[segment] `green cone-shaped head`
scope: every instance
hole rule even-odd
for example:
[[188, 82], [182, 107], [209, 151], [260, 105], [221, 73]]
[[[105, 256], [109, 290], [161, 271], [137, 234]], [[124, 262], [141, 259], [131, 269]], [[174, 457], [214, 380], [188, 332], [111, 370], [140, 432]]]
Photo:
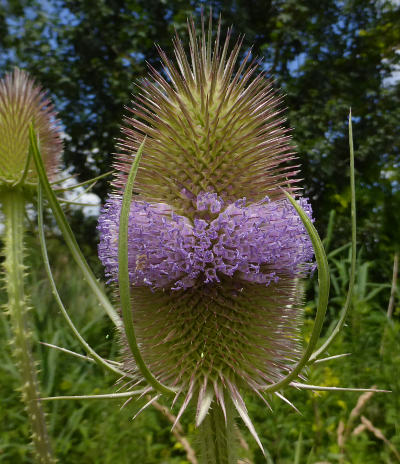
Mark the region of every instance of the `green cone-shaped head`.
[[[36, 185], [37, 178], [32, 159], [27, 167], [29, 149], [29, 124], [33, 124], [39, 139], [41, 152], [49, 176], [53, 175], [59, 164], [62, 144], [53, 106], [40, 87], [36, 85], [26, 72], [16, 68], [12, 73], [6, 74], [4, 78], [0, 81], [0, 187], [12, 187], [20, 182], [24, 177], [23, 186]], [[26, 168], [28, 168], [25, 177], [24, 174]]]

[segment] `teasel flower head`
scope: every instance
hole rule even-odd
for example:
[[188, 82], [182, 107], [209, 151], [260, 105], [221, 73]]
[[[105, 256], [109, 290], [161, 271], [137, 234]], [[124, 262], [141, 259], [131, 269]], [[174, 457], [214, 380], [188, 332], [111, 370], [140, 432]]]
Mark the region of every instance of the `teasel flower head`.
[[59, 165], [62, 146], [58, 124], [53, 106], [46, 94], [25, 71], [16, 68], [12, 73], [8, 73], [0, 82], [0, 184], [2, 188], [13, 188], [18, 185], [24, 187], [37, 186], [37, 177], [34, 167], [33, 160], [29, 158], [29, 127], [32, 123], [39, 138], [40, 147], [47, 173], [50, 177], [54, 175]]
[[[281, 112], [281, 98], [252, 59], [250, 50], [240, 61], [241, 39], [230, 49], [231, 30], [222, 44], [220, 26], [213, 39], [211, 24], [197, 36], [194, 24], [189, 23], [190, 46], [188, 56], [179, 37], [174, 39], [175, 57], [172, 61], [159, 49], [164, 68], [160, 73], [150, 66], [150, 76], [144, 80], [126, 118], [115, 164], [114, 190], [103, 207], [98, 226], [100, 236], [99, 255], [110, 281], [118, 281], [118, 234], [122, 197], [128, 174], [139, 146], [146, 140], [134, 187], [136, 193], [130, 207], [128, 234], [128, 264], [135, 331], [144, 360], [159, 381], [174, 388], [184, 399], [178, 418], [191, 400], [197, 403], [197, 425], [203, 420], [212, 402], [216, 401], [224, 411], [228, 397], [243, 412], [243, 392], [252, 391], [261, 396], [264, 388], [282, 379], [300, 358], [300, 334], [302, 310], [302, 280], [313, 268], [313, 249], [305, 229], [295, 210], [283, 193], [283, 189], [297, 195], [297, 200], [311, 219], [312, 212], [308, 200], [300, 196], [296, 178], [295, 155]], [[128, 347], [125, 351], [127, 368], [136, 371]]]

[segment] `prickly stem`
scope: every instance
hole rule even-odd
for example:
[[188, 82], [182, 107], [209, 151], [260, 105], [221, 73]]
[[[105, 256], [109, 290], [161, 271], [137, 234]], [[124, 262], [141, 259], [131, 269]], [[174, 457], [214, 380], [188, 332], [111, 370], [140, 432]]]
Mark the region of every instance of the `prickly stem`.
[[226, 395], [226, 423], [223, 411], [220, 405], [214, 401], [207, 415], [198, 430], [198, 437], [200, 452], [200, 464], [236, 464], [238, 460], [237, 452], [238, 450], [237, 438], [235, 434], [235, 420], [234, 407], [228, 395]]
[[21, 379], [21, 389], [22, 397], [30, 421], [32, 433], [32, 440], [34, 445], [36, 460], [39, 464], [54, 464], [56, 461], [53, 454], [47, 430], [44, 413], [40, 402], [35, 362], [31, 351], [29, 313], [29, 306], [24, 290], [24, 248], [23, 244], [25, 203], [23, 195], [16, 190], [2, 193], [1, 200], [5, 221], [4, 253], [5, 257], [4, 266], [4, 277], [8, 298], [7, 308], [12, 328], [13, 338], [14, 354]]

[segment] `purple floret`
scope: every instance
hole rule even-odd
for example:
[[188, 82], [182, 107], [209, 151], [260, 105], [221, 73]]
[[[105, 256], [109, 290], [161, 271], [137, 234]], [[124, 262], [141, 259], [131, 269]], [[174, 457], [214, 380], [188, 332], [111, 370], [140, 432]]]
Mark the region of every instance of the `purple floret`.
[[[148, 285], [154, 287], [168, 287], [171, 281], [175, 281], [180, 278], [185, 267], [185, 261], [189, 251], [194, 243], [194, 239], [192, 235], [192, 228], [188, 219], [174, 214], [172, 208], [165, 204], [159, 203], [153, 204], [141, 201], [133, 201], [131, 205], [128, 228], [128, 266], [130, 281], [135, 285]], [[119, 196], [111, 196], [102, 210], [99, 220], [98, 229], [100, 233], [99, 256], [111, 281], [116, 281], [118, 274], [118, 238], [119, 222], [122, 200]]]
[[[279, 280], [280, 276], [301, 276], [313, 269], [313, 247], [299, 216], [288, 200], [271, 201], [267, 198], [259, 202], [246, 206], [246, 200], [242, 199], [224, 208], [224, 201], [214, 193], [207, 192], [198, 195], [196, 203], [198, 214], [193, 223], [187, 218], [175, 214], [170, 206], [162, 203], [149, 203], [142, 201], [132, 201], [128, 230], [128, 257], [130, 282], [134, 285], [177, 290], [191, 287], [198, 283], [220, 282], [222, 275], [228, 276], [255, 283], [266, 285]], [[99, 256], [110, 279], [116, 281], [118, 273], [118, 237], [119, 217], [122, 201], [119, 196], [111, 196], [102, 210], [98, 227], [100, 233]], [[299, 203], [311, 219], [311, 207], [306, 198], [299, 198]], [[215, 219], [201, 219], [208, 210]]]

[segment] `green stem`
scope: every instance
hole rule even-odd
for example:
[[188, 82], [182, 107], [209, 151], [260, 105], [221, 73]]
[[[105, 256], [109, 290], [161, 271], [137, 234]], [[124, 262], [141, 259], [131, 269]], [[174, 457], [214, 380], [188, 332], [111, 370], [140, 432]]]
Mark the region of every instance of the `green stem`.
[[17, 191], [10, 191], [2, 194], [1, 198], [5, 220], [4, 260], [5, 278], [5, 283], [8, 296], [8, 309], [14, 337], [14, 352], [22, 383], [21, 391], [31, 425], [32, 431], [32, 438], [36, 454], [37, 462], [41, 464], [51, 464], [55, 463], [46, 427], [45, 416], [40, 403], [35, 363], [32, 354], [30, 340], [29, 308], [24, 291], [24, 267], [23, 263], [24, 253], [23, 241], [24, 227], [25, 201], [23, 195]]
[[237, 464], [238, 459], [237, 452], [238, 448], [237, 443], [237, 438], [235, 432], [235, 426], [234, 407], [227, 394], [225, 399], [226, 407], [226, 422], [221, 406], [214, 402], [208, 414], [200, 426], [198, 431], [200, 450], [200, 464]]

